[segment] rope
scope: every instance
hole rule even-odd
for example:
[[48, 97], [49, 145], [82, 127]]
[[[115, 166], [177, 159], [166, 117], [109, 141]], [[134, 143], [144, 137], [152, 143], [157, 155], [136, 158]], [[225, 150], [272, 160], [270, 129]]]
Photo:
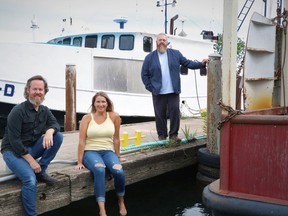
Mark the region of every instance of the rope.
[[[196, 116], [201, 114], [201, 109], [202, 111], [199, 99], [199, 95], [198, 90], [197, 79], [196, 72], [194, 69], [194, 78], [195, 86], [196, 94], [197, 102], [199, 110], [191, 109], [193, 108], [189, 107], [187, 103], [183, 102], [181, 104], [180, 109], [182, 110], [184, 106], [193, 116]], [[195, 61], [197, 61], [196, 59]]]
[[[190, 107], [189, 106], [186, 102], [182, 102], [181, 105], [181, 110], [182, 110], [184, 106], [193, 116], [199, 116], [201, 113], [201, 111], [193, 109]], [[183, 113], [182, 114], [183, 116]]]
[[197, 83], [197, 79], [195, 69], [194, 71], [195, 85], [196, 93], [197, 97], [197, 101], [199, 110], [199, 113], [201, 113], [201, 108], [199, 98], [198, 87]]
[[217, 128], [219, 131], [224, 123], [229, 121], [237, 115], [244, 114], [239, 110], [235, 110], [231, 107], [227, 105], [226, 105], [223, 103], [221, 98], [220, 98], [218, 103], [217, 103], [220, 107], [228, 112], [228, 114], [224, 119], [219, 122], [218, 121], [218, 126]]

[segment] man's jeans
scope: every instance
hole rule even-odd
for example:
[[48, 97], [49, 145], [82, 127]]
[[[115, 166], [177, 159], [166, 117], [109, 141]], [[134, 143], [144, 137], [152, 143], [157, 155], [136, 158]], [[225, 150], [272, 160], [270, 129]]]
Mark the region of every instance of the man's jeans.
[[117, 196], [124, 196], [125, 192], [125, 175], [122, 167], [117, 167], [115, 166], [120, 165], [120, 161], [116, 154], [112, 151], [108, 150], [95, 151], [89, 150], [84, 151], [83, 164], [93, 173], [94, 179], [94, 190], [97, 201], [105, 202], [105, 192], [106, 194], [105, 187], [106, 186], [105, 179], [105, 172], [106, 166], [112, 175], [114, 179], [115, 193], [116, 191]]
[[[24, 208], [25, 216], [37, 216], [36, 209], [36, 201], [37, 183], [36, 176], [33, 170], [29, 164], [24, 158], [15, 156], [12, 151], [8, 150], [3, 152], [3, 158], [7, 165], [10, 170], [19, 178], [22, 183], [22, 203]], [[45, 172], [50, 162], [53, 160], [61, 145], [63, 140], [63, 136], [61, 132], [56, 132], [53, 136], [53, 146], [49, 149], [44, 149], [42, 144], [43, 140], [43, 136], [37, 140], [33, 146], [28, 148], [29, 153], [36, 159], [40, 158], [39, 163], [41, 167], [42, 171], [41, 172]]]
[[[180, 99], [179, 94], [171, 93], [172, 94], [156, 95], [152, 95], [154, 109], [155, 115], [155, 119], [157, 132], [159, 137], [161, 136], [165, 138], [165, 140], [168, 134], [170, 139], [172, 136], [177, 136], [178, 134], [179, 129], [180, 125], [180, 112], [179, 103]], [[168, 116], [170, 120], [170, 127], [169, 134], [167, 132], [167, 110], [168, 112]]]

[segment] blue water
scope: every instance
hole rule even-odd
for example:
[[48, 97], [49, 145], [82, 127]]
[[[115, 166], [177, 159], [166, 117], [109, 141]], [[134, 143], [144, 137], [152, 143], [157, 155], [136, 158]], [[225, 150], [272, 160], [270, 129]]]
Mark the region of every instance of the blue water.
[[[202, 194], [203, 186], [196, 179], [196, 167], [194, 166], [175, 171], [147, 180], [127, 186], [126, 191], [125, 200], [128, 216], [211, 216], [212, 214], [209, 210], [204, 207], [202, 203]], [[66, 207], [40, 215], [43, 216], [80, 216], [78, 215], [87, 216], [98, 215], [98, 208], [93, 196], [88, 198], [74, 203]], [[108, 191], [106, 199], [107, 216], [119, 216], [118, 212], [117, 199], [113, 191]]]

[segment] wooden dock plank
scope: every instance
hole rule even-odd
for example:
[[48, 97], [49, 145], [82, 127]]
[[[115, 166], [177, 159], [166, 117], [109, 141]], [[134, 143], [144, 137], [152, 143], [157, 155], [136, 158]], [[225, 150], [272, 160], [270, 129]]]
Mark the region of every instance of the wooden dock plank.
[[[123, 155], [128, 160], [122, 164], [126, 175], [126, 186], [173, 170], [175, 170], [186, 167], [197, 163], [197, 151], [199, 147], [204, 147], [206, 143], [206, 139], [201, 139], [191, 143], [181, 144], [180, 146], [168, 147], [155, 147], [137, 151]], [[55, 186], [47, 186], [43, 183], [39, 183], [37, 187], [37, 213], [40, 214], [68, 205], [73, 202], [86, 198], [90, 196], [94, 196], [93, 177], [89, 170], [83, 170], [79, 171], [74, 169], [75, 165], [58, 163], [49, 165], [48, 172], [57, 178], [59, 181]], [[16, 179], [5, 182], [0, 182], [0, 216], [23, 216], [22, 204], [20, 196], [21, 190], [21, 185], [19, 180]], [[58, 160], [66, 160], [75, 161], [77, 157], [77, 142], [79, 134], [78, 131], [64, 134], [64, 141], [55, 159]], [[156, 142], [157, 136], [155, 126], [155, 122], [149, 122], [130, 125], [121, 125], [121, 132], [128, 132], [130, 137], [134, 134], [135, 130], [140, 130], [145, 137], [142, 142]], [[203, 123], [202, 119], [182, 119], [180, 128], [184, 128], [184, 125], [189, 127], [193, 130], [197, 131], [197, 135], [201, 135]], [[0, 155], [0, 177], [7, 174], [2, 155]], [[114, 189], [113, 180], [107, 180], [106, 187], [108, 191]], [[181, 129], [179, 132], [180, 138], [185, 138]]]
[[[71, 204], [69, 176], [61, 175], [57, 175], [57, 179], [60, 181], [54, 186], [47, 186], [43, 183], [39, 183], [37, 186], [37, 211], [39, 214], [58, 208]], [[0, 206], [0, 215], [11, 216], [24, 215], [20, 197], [21, 193], [21, 185], [19, 180], [15, 179], [7, 182], [1, 183]]]
[[[191, 143], [182, 144], [178, 146], [169, 148], [159, 148], [155, 150], [140, 151], [126, 155], [127, 161], [122, 164], [126, 175], [126, 186], [173, 170], [175, 170], [186, 167], [197, 163], [197, 158], [196, 156], [198, 148], [203, 147], [206, 140], [202, 140]], [[46, 184], [40, 183], [38, 184], [37, 201], [37, 210], [38, 214], [53, 210], [70, 204], [71, 203], [94, 195], [93, 181], [93, 177], [89, 170], [85, 169], [80, 171], [74, 169], [74, 164], [69, 166], [65, 166], [52, 173], [50, 173], [60, 181], [55, 186], [46, 186]], [[20, 197], [21, 187], [19, 180], [14, 180], [2, 183], [1, 183], [0, 206], [1, 215], [10, 216], [23, 215]], [[107, 191], [114, 189], [113, 180], [107, 180]]]

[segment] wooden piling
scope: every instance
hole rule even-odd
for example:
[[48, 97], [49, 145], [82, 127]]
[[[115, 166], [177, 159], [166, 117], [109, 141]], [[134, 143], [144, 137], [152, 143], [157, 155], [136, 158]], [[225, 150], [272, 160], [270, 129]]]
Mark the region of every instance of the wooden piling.
[[67, 131], [75, 131], [76, 129], [77, 124], [76, 121], [76, 66], [74, 65], [66, 65], [66, 112], [65, 117], [64, 130]]
[[221, 120], [221, 108], [217, 104], [222, 97], [222, 83], [221, 56], [217, 54], [212, 54], [209, 56], [210, 60], [208, 70], [207, 83], [208, 81], [207, 92], [208, 92], [207, 99], [207, 148], [210, 153], [214, 153], [219, 155], [220, 151], [220, 132], [217, 128], [218, 124]]

